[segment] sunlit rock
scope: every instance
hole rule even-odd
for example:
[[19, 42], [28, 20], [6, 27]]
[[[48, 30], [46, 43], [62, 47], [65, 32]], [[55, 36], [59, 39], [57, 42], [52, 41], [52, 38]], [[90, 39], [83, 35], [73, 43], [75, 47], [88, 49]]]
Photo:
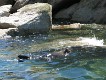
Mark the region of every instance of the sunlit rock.
[[49, 4], [45, 3], [37, 3], [33, 4], [30, 4], [25, 6], [18, 10], [18, 12], [10, 15], [9, 17], [1, 17], [0, 20], [0, 26], [3, 26], [0, 28], [11, 28], [9, 27], [15, 28], [19, 28], [17, 29], [21, 32], [19, 33], [26, 34], [32, 34], [38, 32], [48, 32], [50, 30], [51, 26], [51, 6]]
[[11, 14], [9, 12], [12, 6], [13, 5], [4, 5], [0, 7], [0, 17], [9, 16]]
[[52, 4], [52, 0], [15, 0], [15, 3], [14, 3], [12, 8], [11, 9], [10, 13], [14, 13], [18, 11], [17, 10], [28, 4], [41, 3], [47, 3]]

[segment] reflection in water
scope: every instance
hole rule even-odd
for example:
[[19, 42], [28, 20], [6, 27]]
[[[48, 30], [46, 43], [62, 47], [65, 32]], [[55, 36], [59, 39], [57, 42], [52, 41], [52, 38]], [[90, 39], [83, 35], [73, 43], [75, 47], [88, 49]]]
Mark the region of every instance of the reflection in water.
[[[99, 57], [94, 58], [94, 55], [91, 59], [91, 53], [92, 55], [95, 53], [99, 54], [100, 53], [106, 52], [105, 47], [105, 39], [103, 36], [103, 38], [99, 35], [103, 35], [104, 36], [104, 33], [98, 33], [102, 31], [98, 31], [96, 35], [96, 31], [86, 30], [82, 31], [76, 30], [78, 31], [74, 30], [72, 31], [62, 31], [64, 32], [56, 31], [49, 33], [51, 34], [45, 35], [37, 35], [26, 37], [20, 37], [10, 38], [0, 39], [0, 79], [5, 80], [106, 80], [106, 56], [102, 57], [103, 58]], [[35, 60], [34, 58], [30, 60], [26, 60], [23, 62], [18, 62], [17, 57], [20, 53], [21, 54], [29, 56], [35, 56], [40, 54], [41, 55], [45, 53], [50, 53], [62, 51], [67, 47], [68, 48], [72, 47], [72, 52], [71, 57], [64, 57], [66, 58], [52, 60], [52, 62], [48, 62], [43, 60]], [[90, 56], [86, 56], [86, 58], [84, 58], [85, 56], [80, 54], [90, 54]], [[100, 46], [100, 48], [98, 47], [92, 47], [95, 46]], [[86, 48], [86, 45], [90, 45], [88, 46]], [[95, 35], [96, 37], [94, 37], [94, 33]]]

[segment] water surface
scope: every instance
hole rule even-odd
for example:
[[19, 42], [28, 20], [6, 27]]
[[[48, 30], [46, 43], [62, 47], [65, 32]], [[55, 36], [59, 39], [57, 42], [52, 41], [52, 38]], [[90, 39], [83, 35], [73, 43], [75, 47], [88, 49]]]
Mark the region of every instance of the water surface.
[[[5, 38], [0, 39], [0, 79], [3, 80], [106, 80], [106, 59], [105, 55], [102, 59], [102, 57], [92, 58], [72, 59], [74, 60], [70, 59], [66, 61], [64, 60], [66, 59], [54, 60], [51, 62], [36, 60], [32, 59], [30, 60], [26, 60], [23, 62], [18, 62], [17, 57], [20, 54], [28, 55], [29, 56], [39, 54], [43, 52], [49, 53], [56, 52], [62, 50], [63, 50], [67, 47], [78, 46], [83, 46], [87, 45], [94, 46], [105, 46], [106, 43], [105, 32], [104, 30], [95, 31], [89, 30], [74, 30], [72, 31], [55, 31], [48, 33], [50, 34], [41, 35], [41, 34], [25, 37], [20, 37], [18, 36], [14, 38], [8, 37], [9, 38], [3, 37]], [[74, 51], [75, 54], [77, 54], [77, 51]], [[83, 53], [85, 53], [84, 50]]]

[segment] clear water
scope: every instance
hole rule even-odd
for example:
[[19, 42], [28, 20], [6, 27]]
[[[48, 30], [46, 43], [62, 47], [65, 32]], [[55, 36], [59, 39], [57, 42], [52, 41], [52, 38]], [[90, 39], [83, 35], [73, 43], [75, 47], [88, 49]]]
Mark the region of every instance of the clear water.
[[[17, 57], [19, 54], [32, 55], [38, 54], [42, 52], [47, 52], [49, 53], [58, 51], [59, 49], [63, 49], [66, 47], [74, 46], [78, 46], [80, 45], [82, 46], [87, 45], [91, 45], [91, 41], [96, 41], [98, 42], [97, 46], [104, 46], [105, 44], [105, 39], [100, 37], [94, 36], [94, 33], [90, 33], [89, 36], [87, 33], [79, 34], [81, 31], [79, 32], [73, 31], [74, 33], [73, 35], [72, 32], [62, 32], [56, 31], [58, 32], [53, 32], [47, 35], [38, 35], [26, 37], [18, 37], [18, 36], [14, 38], [6, 38], [0, 39], [0, 80], [106, 80], [106, 57], [100, 58], [96, 58], [88, 59], [90, 58], [71, 61], [72, 60], [65, 61], [64, 59], [60, 60], [55, 60], [51, 62], [34, 60], [35, 59], [30, 60], [26, 60], [23, 62], [18, 62]], [[89, 38], [90, 42], [86, 40], [88, 40]], [[97, 45], [96, 44], [92, 44], [95, 45]], [[89, 34], [89, 31], [88, 32]], [[81, 39], [83, 40], [80, 40]]]

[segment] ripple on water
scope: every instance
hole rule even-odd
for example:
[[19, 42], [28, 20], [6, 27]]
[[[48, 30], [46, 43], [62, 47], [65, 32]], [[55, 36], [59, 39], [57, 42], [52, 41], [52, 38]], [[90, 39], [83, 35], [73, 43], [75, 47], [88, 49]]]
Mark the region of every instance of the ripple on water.
[[[75, 80], [98, 80], [96, 79], [101, 80], [106, 79], [106, 59], [102, 59], [98, 60], [99, 59], [92, 60], [90, 60], [94, 62], [92, 64], [89, 60], [85, 60], [79, 61], [79, 63], [78, 64], [74, 62], [70, 63], [65, 63], [61, 61], [55, 61], [50, 63], [44, 62], [46, 61], [41, 61], [31, 60], [20, 63], [17, 61], [16, 57], [17, 55], [22, 53], [23, 54], [31, 52], [35, 52], [41, 50], [41, 52], [44, 50], [48, 49], [52, 50], [47, 52], [55, 52], [57, 48], [58, 49], [61, 49], [59, 48], [64, 47], [72, 45], [76, 45], [75, 41], [70, 41], [70, 37], [68, 38], [64, 38], [64, 36], [60, 35], [53, 36], [53, 38], [50, 36], [41, 36], [40, 34], [40, 37], [36, 36], [34, 38], [22, 39], [17, 38], [12, 40], [0, 40], [0, 58], [5, 55], [4, 60], [0, 59], [0, 79], [7, 80], [72, 80], [70, 79]], [[101, 41], [94, 39], [91, 38], [90, 44], [92, 43], [91, 41], [96, 41], [99, 43], [98, 45], [102, 43], [103, 45], [103, 41]], [[82, 41], [85, 41], [86, 42], [88, 38], [86, 38]], [[75, 54], [71, 55], [74, 56], [74, 55]], [[7, 57], [10, 56], [10, 58]], [[53, 50], [50, 49], [52, 48]], [[13, 56], [14, 55], [16, 56]]]

